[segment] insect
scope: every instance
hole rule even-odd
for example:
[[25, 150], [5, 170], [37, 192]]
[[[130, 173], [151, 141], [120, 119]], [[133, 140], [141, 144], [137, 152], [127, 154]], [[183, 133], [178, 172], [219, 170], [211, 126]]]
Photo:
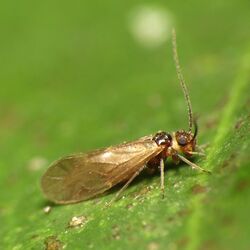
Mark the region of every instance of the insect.
[[187, 88], [181, 71], [177, 52], [176, 37], [174, 29], [172, 38], [174, 59], [178, 78], [184, 94], [188, 109], [189, 125], [189, 131], [179, 130], [177, 132], [169, 133], [160, 131], [153, 135], [146, 136], [134, 141], [128, 142], [87, 153], [80, 153], [67, 156], [56, 161], [47, 169], [41, 180], [42, 191], [49, 200], [59, 204], [66, 204], [79, 202], [93, 197], [104, 192], [119, 183], [125, 182], [123, 187], [119, 190], [111, 201], [115, 200], [128, 185], [146, 168], [160, 168], [161, 182], [161, 190], [164, 195], [164, 166], [166, 158], [171, 157], [176, 164], [182, 161], [186, 163], [195, 169], [206, 172], [210, 171], [203, 169], [185, 157], [202, 154], [200, 151], [195, 150], [200, 148], [196, 144], [196, 139], [198, 131], [197, 123], [193, 118], [191, 103]]

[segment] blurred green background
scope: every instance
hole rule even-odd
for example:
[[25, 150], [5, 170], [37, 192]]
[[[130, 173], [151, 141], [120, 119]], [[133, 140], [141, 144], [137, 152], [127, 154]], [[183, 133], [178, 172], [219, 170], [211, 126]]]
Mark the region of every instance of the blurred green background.
[[[249, 77], [250, 73], [250, 5], [249, 1], [118, 1], [1, 1], [0, 16], [1, 34], [0, 45], [0, 196], [0, 244], [2, 249], [123, 249], [146, 249], [150, 250], [167, 249], [249, 249], [250, 175], [249, 171], [250, 91]], [[172, 26], [176, 28], [179, 53], [182, 68], [190, 93], [194, 112], [199, 115], [200, 132], [199, 143], [210, 143], [206, 158], [195, 159], [200, 165], [213, 171], [213, 176], [207, 176], [193, 171], [184, 164], [175, 168], [170, 161], [166, 177], [166, 198], [162, 201], [159, 186], [159, 175], [139, 177], [124, 193], [124, 197], [105, 210], [105, 203], [113, 197], [115, 190], [100, 198], [69, 206], [54, 206], [46, 201], [40, 190], [39, 181], [50, 162], [64, 155], [104, 147], [150, 134], [159, 130], [172, 131], [188, 127], [185, 101], [178, 82], [172, 57], [171, 30]], [[85, 225], [79, 228], [68, 228], [71, 217], [81, 215], [87, 218]], [[48, 215], [42, 210], [47, 204], [52, 205], [52, 210]]]

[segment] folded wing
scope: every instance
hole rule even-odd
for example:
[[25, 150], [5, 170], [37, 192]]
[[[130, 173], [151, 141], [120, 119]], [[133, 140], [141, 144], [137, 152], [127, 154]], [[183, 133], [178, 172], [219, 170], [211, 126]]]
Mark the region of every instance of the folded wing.
[[163, 146], [159, 146], [152, 140], [152, 136], [147, 136], [138, 140], [90, 152], [85, 154], [81, 153], [68, 156], [58, 160], [51, 165], [43, 176], [41, 182], [42, 189], [46, 197], [50, 200], [56, 203], [64, 204], [77, 202], [88, 199], [109, 189], [118, 183], [128, 179], [128, 178], [142, 166], [146, 164], [149, 160], [159, 154], [163, 150]]

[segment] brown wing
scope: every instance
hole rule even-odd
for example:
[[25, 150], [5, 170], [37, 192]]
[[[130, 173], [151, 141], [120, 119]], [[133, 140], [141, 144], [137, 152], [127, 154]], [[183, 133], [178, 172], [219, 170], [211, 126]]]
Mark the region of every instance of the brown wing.
[[64, 204], [77, 202], [88, 199], [111, 188], [111, 187], [124, 180], [128, 179], [131, 175], [152, 158], [157, 155], [163, 150], [163, 146], [159, 146], [152, 140], [152, 136], [148, 136], [139, 139], [139, 140], [121, 144], [103, 149], [90, 152], [85, 154], [81, 153], [62, 158], [52, 164], [43, 176], [41, 182], [41, 186], [44, 193], [48, 199], [56, 203]]

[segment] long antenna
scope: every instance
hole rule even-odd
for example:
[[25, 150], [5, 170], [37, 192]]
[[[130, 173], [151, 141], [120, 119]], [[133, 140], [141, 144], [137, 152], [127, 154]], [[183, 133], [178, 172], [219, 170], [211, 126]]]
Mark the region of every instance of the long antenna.
[[175, 30], [173, 27], [172, 34], [172, 39], [173, 53], [176, 69], [176, 70], [180, 84], [182, 88], [186, 102], [188, 107], [189, 125], [189, 131], [193, 130], [192, 129], [193, 123], [193, 115], [191, 103], [187, 87], [185, 83], [184, 78], [181, 71], [178, 55], [177, 51], [176, 34]]

